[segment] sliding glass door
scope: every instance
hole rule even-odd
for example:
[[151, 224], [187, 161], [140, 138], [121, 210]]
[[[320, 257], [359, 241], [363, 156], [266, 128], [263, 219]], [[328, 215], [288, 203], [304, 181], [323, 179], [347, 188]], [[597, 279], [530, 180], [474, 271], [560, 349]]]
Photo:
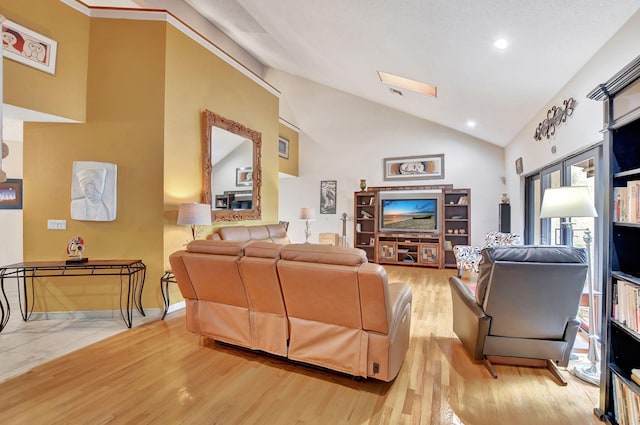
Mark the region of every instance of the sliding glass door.
[[[602, 179], [600, 173], [602, 153], [602, 146], [597, 146], [578, 154], [567, 158], [526, 177], [525, 184], [525, 242], [529, 244], [550, 245], [569, 245], [586, 248], [585, 235], [590, 234], [592, 241], [589, 246], [590, 250], [591, 271], [595, 290], [601, 292], [603, 279], [600, 265], [602, 224], [599, 218], [572, 217], [539, 219], [540, 209], [545, 189], [566, 186], [587, 186], [592, 194], [594, 203], [598, 212], [602, 212]], [[595, 317], [600, 317], [598, 311]]]

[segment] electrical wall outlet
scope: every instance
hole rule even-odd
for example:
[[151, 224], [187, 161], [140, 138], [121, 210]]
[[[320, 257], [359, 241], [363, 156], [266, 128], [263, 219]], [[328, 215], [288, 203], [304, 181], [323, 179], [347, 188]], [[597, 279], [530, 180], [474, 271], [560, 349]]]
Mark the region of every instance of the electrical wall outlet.
[[47, 229], [52, 230], [66, 230], [66, 220], [57, 220], [49, 219], [47, 225]]

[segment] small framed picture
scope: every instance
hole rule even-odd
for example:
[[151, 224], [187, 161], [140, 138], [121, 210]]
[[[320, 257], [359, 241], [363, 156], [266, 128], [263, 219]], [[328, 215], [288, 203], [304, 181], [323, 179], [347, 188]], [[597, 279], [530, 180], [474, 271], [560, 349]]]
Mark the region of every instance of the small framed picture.
[[236, 186], [252, 186], [253, 180], [252, 167], [245, 167], [241, 168], [236, 168]]
[[337, 185], [337, 180], [332, 180], [330, 181], [321, 181], [320, 192], [320, 214], [336, 214], [336, 207]]
[[7, 179], [6, 181], [0, 184], [0, 209], [22, 209], [22, 179]]
[[289, 149], [290, 143], [288, 139], [281, 137], [279, 139], [278, 150], [279, 156], [286, 159], [289, 159]]
[[515, 163], [516, 173], [518, 174], [522, 174], [523, 170], [523, 161], [522, 157], [520, 157], [516, 159]]
[[51, 74], [55, 74], [57, 49], [57, 42], [51, 39], [13, 22], [6, 20], [2, 23], [3, 55], [7, 58], [21, 63]]

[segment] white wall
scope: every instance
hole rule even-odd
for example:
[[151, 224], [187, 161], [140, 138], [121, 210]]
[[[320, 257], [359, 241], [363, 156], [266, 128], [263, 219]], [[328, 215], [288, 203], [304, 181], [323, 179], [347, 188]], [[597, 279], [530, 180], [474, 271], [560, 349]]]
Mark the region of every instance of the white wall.
[[[586, 98], [587, 94], [598, 85], [606, 81], [640, 54], [640, 12], [637, 12], [583, 67], [566, 85], [561, 91], [554, 96], [508, 145], [505, 151], [505, 167], [507, 175], [508, 191], [511, 195], [512, 213], [512, 231], [522, 234], [524, 227], [524, 175], [557, 161], [570, 154], [602, 141], [603, 104]], [[573, 115], [557, 128], [556, 133], [550, 140], [535, 141], [533, 136], [538, 125], [546, 116], [548, 110], [553, 106], [562, 106], [562, 101], [572, 96], [578, 102]], [[522, 157], [524, 171], [521, 177], [515, 173], [515, 162], [518, 157]], [[556, 146], [556, 154], [551, 153], [551, 146]]]
[[[23, 261], [23, 215], [22, 210], [8, 210], [0, 209], [0, 265], [5, 265]], [[23, 131], [22, 121], [3, 119], [3, 139], [9, 148], [9, 155], [3, 161], [3, 168], [6, 172], [8, 178], [15, 179], [22, 179], [23, 175]]]
[[[304, 223], [298, 219], [300, 207], [315, 207], [319, 217], [312, 225], [311, 242], [317, 242], [319, 232], [341, 233], [341, 213], [353, 214], [353, 193], [359, 189], [359, 179], [366, 179], [369, 186], [397, 186], [405, 184], [453, 184], [455, 188], [471, 188], [472, 216], [471, 234], [473, 243], [480, 243], [485, 233], [498, 228], [498, 204], [505, 187], [501, 179], [504, 174], [504, 149], [444, 127], [307, 80], [270, 68], [264, 78], [282, 92], [280, 113], [282, 117], [300, 128], [299, 177], [280, 179], [279, 202], [280, 220], [290, 221], [289, 233], [294, 242], [304, 242]], [[445, 175], [443, 180], [422, 180], [402, 182], [387, 182], [383, 180], [383, 158], [441, 153], [445, 154]], [[320, 180], [337, 180], [337, 215], [319, 215]], [[347, 228], [349, 243], [353, 242], [353, 223], [349, 222]]]

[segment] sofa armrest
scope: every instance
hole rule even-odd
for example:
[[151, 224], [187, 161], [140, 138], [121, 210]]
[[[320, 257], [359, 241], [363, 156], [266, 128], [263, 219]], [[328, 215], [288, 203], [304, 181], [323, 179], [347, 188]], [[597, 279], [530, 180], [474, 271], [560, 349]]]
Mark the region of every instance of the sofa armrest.
[[410, 314], [408, 314], [406, 318], [403, 316], [407, 306], [411, 304], [412, 300], [412, 292], [410, 287], [407, 283], [400, 282], [389, 283], [389, 294], [391, 309], [391, 320], [389, 330], [389, 335], [392, 337], [397, 334], [397, 329], [407, 321], [409, 321], [408, 325], [410, 326]]
[[481, 360], [483, 356], [482, 352], [486, 335], [488, 334], [491, 318], [485, 314], [482, 308], [476, 303], [474, 294], [461, 279], [454, 277], [450, 277], [449, 280], [452, 298], [453, 310], [453, 329], [456, 334], [469, 353], [477, 360]]
[[580, 320], [576, 317], [569, 320], [566, 327], [565, 331], [564, 340], [567, 343], [561, 359], [557, 363], [559, 366], [564, 367], [568, 366], [572, 349], [574, 345], [580, 325]]

